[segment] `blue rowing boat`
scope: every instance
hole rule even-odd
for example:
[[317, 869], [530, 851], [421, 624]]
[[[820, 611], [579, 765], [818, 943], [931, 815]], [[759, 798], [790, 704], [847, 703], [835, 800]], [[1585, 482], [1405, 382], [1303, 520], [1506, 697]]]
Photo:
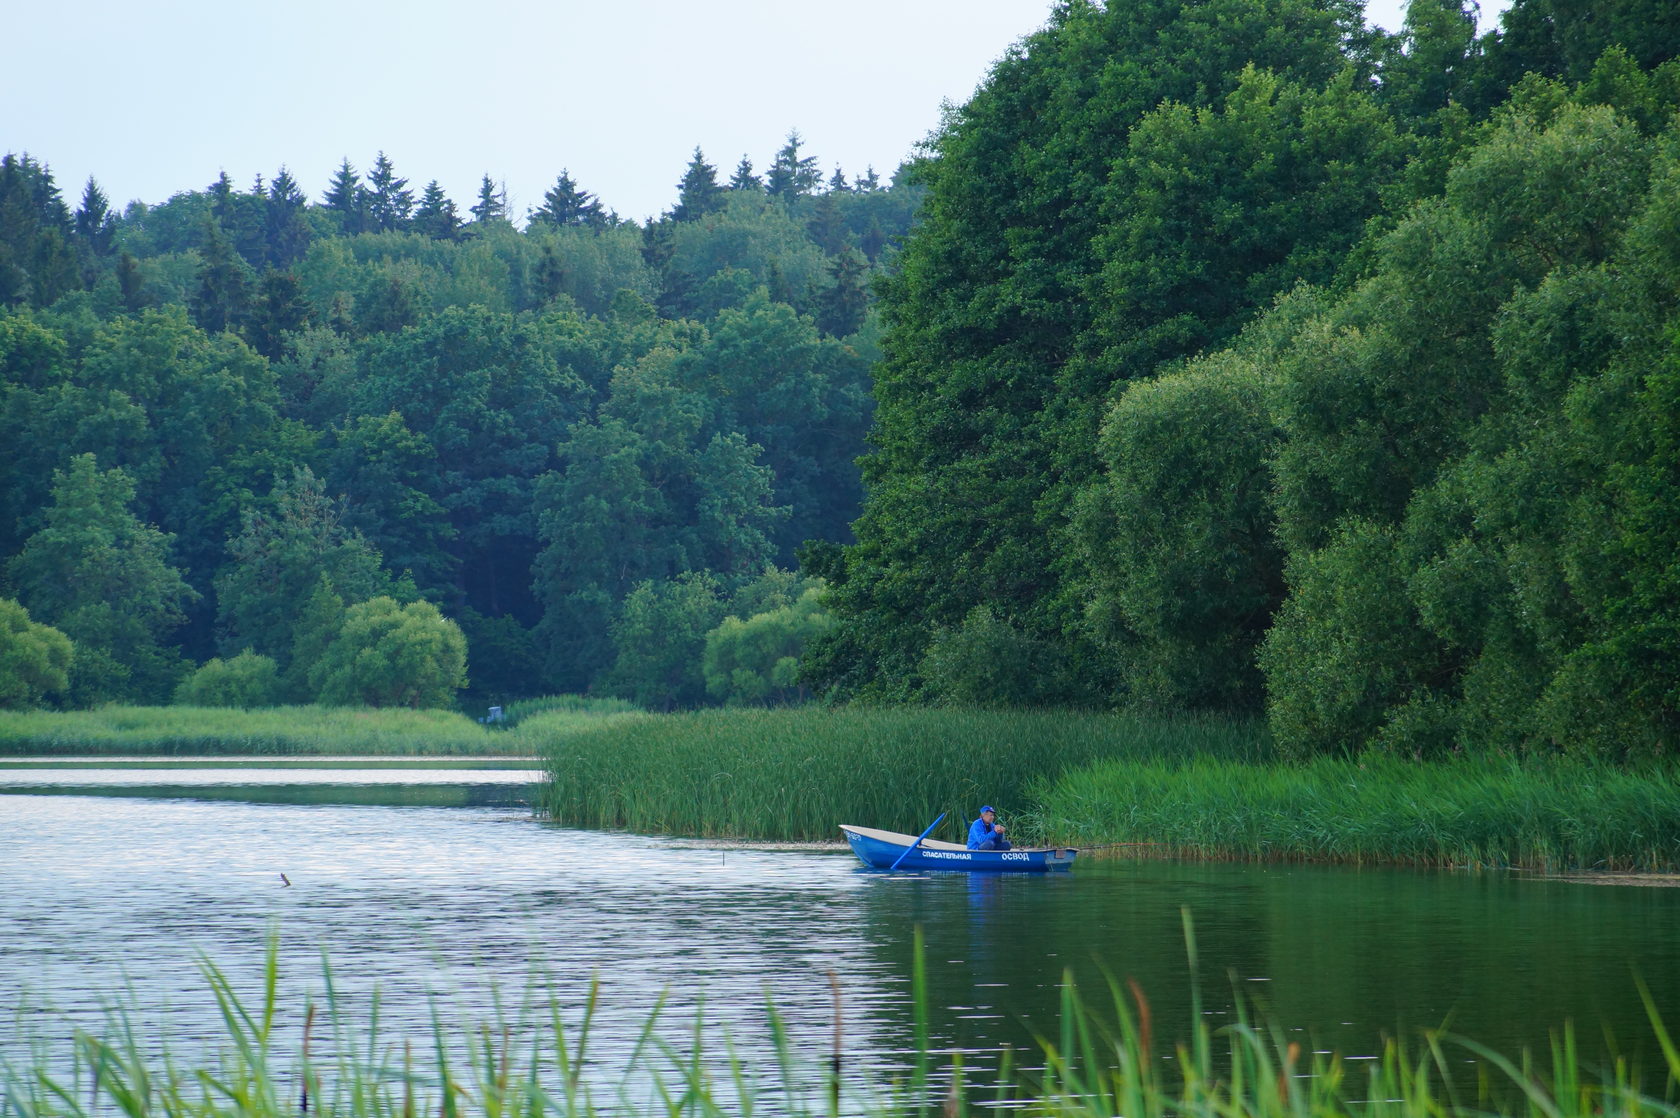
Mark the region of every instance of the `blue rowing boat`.
[[1002, 872], [1040, 872], [1070, 868], [1078, 852], [1071, 848], [1037, 848], [1002, 851], [975, 851], [958, 844], [928, 839], [918, 840], [916, 836], [857, 826], [841, 825], [852, 850], [865, 865], [881, 869], [900, 869]]

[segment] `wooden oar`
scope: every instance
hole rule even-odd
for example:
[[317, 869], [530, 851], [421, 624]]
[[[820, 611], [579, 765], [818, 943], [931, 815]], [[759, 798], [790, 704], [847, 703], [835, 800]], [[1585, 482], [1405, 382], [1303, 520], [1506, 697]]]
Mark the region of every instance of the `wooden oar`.
[[942, 812], [936, 820], [911, 844], [906, 849], [894, 863], [889, 872], [896, 870], [903, 861], [920, 843], [945, 817], [946, 813]]

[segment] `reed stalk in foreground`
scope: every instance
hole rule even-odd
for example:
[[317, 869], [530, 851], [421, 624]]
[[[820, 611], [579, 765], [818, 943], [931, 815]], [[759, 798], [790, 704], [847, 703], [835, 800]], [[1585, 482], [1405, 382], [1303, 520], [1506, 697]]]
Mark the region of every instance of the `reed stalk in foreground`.
[[[993, 1089], [966, 1087], [961, 1058], [932, 1048], [922, 970], [915, 967], [915, 1068], [907, 1082], [868, 1077], [820, 1041], [801, 1048], [771, 1002], [766, 1004], [769, 1050], [746, 1054], [725, 1038], [705, 1044], [700, 1022], [684, 1044], [660, 1032], [657, 1006], [622, 1059], [598, 1052], [591, 1040], [598, 990], [592, 985], [566, 1025], [561, 999], [550, 990], [535, 1029], [498, 1020], [455, 1031], [434, 1011], [429, 1050], [381, 1041], [376, 1017], [360, 1031], [339, 1012], [329, 973], [325, 1014], [309, 1006], [295, 1047], [281, 1041], [275, 941], [271, 938], [258, 1005], [247, 1005], [214, 966], [204, 966], [224, 1031], [215, 1056], [180, 1062], [116, 1016], [107, 1035], [77, 1032], [70, 1055], [57, 1060], [38, 1047], [22, 1063], [0, 1055], [0, 1114], [7, 1118], [85, 1118], [100, 1113], [135, 1118], [575, 1118], [600, 1114], [694, 1116], [772, 1114], [798, 1118], [932, 1114], [959, 1116], [1001, 1105], [1052, 1118], [1479, 1118], [1675, 1118], [1680, 1056], [1647, 995], [1646, 1005], [1666, 1060], [1653, 1080], [1665, 1094], [1652, 1095], [1622, 1061], [1594, 1075], [1584, 1071], [1569, 1026], [1560, 1031], [1545, 1059], [1506, 1057], [1469, 1041], [1428, 1032], [1415, 1047], [1391, 1041], [1378, 1059], [1353, 1064], [1303, 1048], [1283, 1030], [1241, 1007], [1235, 1024], [1214, 1028], [1197, 1013], [1185, 1039], [1168, 1046], [1141, 993], [1110, 984], [1112, 1018], [1098, 1015], [1065, 980], [1057, 1037], [1041, 1041], [1037, 1072], [1020, 1071], [1006, 1052]], [[1455, 1074], [1469, 1054], [1479, 1061], [1481, 1072], [1468, 1086]], [[1194, 974], [1195, 940], [1186, 918], [1186, 939]], [[950, 1069], [937, 1085], [930, 1068]]]

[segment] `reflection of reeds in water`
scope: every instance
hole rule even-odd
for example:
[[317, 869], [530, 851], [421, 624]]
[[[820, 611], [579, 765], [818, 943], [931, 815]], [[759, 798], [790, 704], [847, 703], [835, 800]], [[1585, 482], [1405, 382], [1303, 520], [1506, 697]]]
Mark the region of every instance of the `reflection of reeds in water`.
[[[749, 1053], [697, 1022], [686, 1043], [673, 1042], [659, 1033], [657, 1004], [623, 1059], [602, 1058], [590, 1044], [599, 984], [568, 1010], [551, 990], [532, 991], [526, 1003], [547, 1006], [542, 1026], [518, 1033], [500, 1020], [464, 1030], [450, 1029], [434, 1005], [429, 1052], [380, 1040], [377, 1008], [367, 1023], [345, 1021], [328, 976], [325, 1010], [309, 1005], [296, 1049], [280, 1037], [276, 940], [271, 936], [260, 995], [249, 1003], [213, 965], [204, 968], [222, 1026], [214, 1054], [180, 1061], [139, 1035], [120, 1011], [103, 1036], [78, 1030], [71, 1053], [57, 1062], [38, 1047], [30, 1060], [0, 1062], [0, 1114], [17, 1118], [311, 1118], [574, 1118], [602, 1114], [697, 1116], [966, 1115], [1002, 1107], [1055, 1118], [1392, 1118], [1673, 1118], [1673, 1098], [1651, 1096], [1623, 1061], [1593, 1074], [1580, 1066], [1570, 1026], [1562, 1027], [1545, 1058], [1507, 1058], [1468, 1040], [1430, 1031], [1411, 1044], [1391, 1040], [1376, 1057], [1355, 1061], [1308, 1050], [1250, 1006], [1239, 1005], [1234, 1024], [1212, 1027], [1197, 1010], [1184, 1038], [1165, 1052], [1157, 1036], [1163, 1031], [1137, 987], [1110, 982], [1107, 1016], [1087, 1005], [1065, 975], [1056, 1037], [1041, 1040], [1037, 1072], [1019, 1072], [1007, 1054], [992, 1086], [965, 1087], [960, 1058], [951, 1055], [949, 1084], [932, 1087], [928, 1070], [948, 1057], [929, 1048], [925, 981], [918, 935], [914, 980], [917, 1050], [909, 1079], [866, 1078], [841, 1061], [843, 1036], [803, 1049], [767, 999], [768, 1047]], [[1646, 993], [1647, 1010], [1666, 1058], [1657, 1078], [1669, 1092], [1680, 1080], [1680, 1057]], [[1479, 1068], [1467, 1086], [1461, 1069], [1468, 1058]], [[1186, 940], [1195, 973], [1195, 940], [1186, 918]]]
[[775, 710], [729, 710], [617, 718], [580, 731], [543, 735], [539, 721], [528, 722], [517, 732], [547, 759], [550, 778], [539, 802], [562, 823], [586, 827], [624, 828], [652, 833], [788, 840], [837, 839], [840, 822], [918, 833], [943, 811], [949, 819], [932, 838], [960, 838], [982, 803], [998, 804], [1008, 822], [1021, 823], [1034, 798], [1036, 785], [1069, 770], [1104, 759], [1252, 755], [1261, 741], [1257, 726], [1186, 718], [1171, 720], [1083, 712], [798, 708]]

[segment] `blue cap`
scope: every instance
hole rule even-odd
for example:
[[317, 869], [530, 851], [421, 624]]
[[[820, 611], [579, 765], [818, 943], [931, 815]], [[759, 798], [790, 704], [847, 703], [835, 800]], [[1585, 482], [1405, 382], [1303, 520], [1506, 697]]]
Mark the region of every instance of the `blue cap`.
[[980, 808], [980, 813], [983, 814], [990, 812], [995, 814], [994, 807], [987, 805]]

